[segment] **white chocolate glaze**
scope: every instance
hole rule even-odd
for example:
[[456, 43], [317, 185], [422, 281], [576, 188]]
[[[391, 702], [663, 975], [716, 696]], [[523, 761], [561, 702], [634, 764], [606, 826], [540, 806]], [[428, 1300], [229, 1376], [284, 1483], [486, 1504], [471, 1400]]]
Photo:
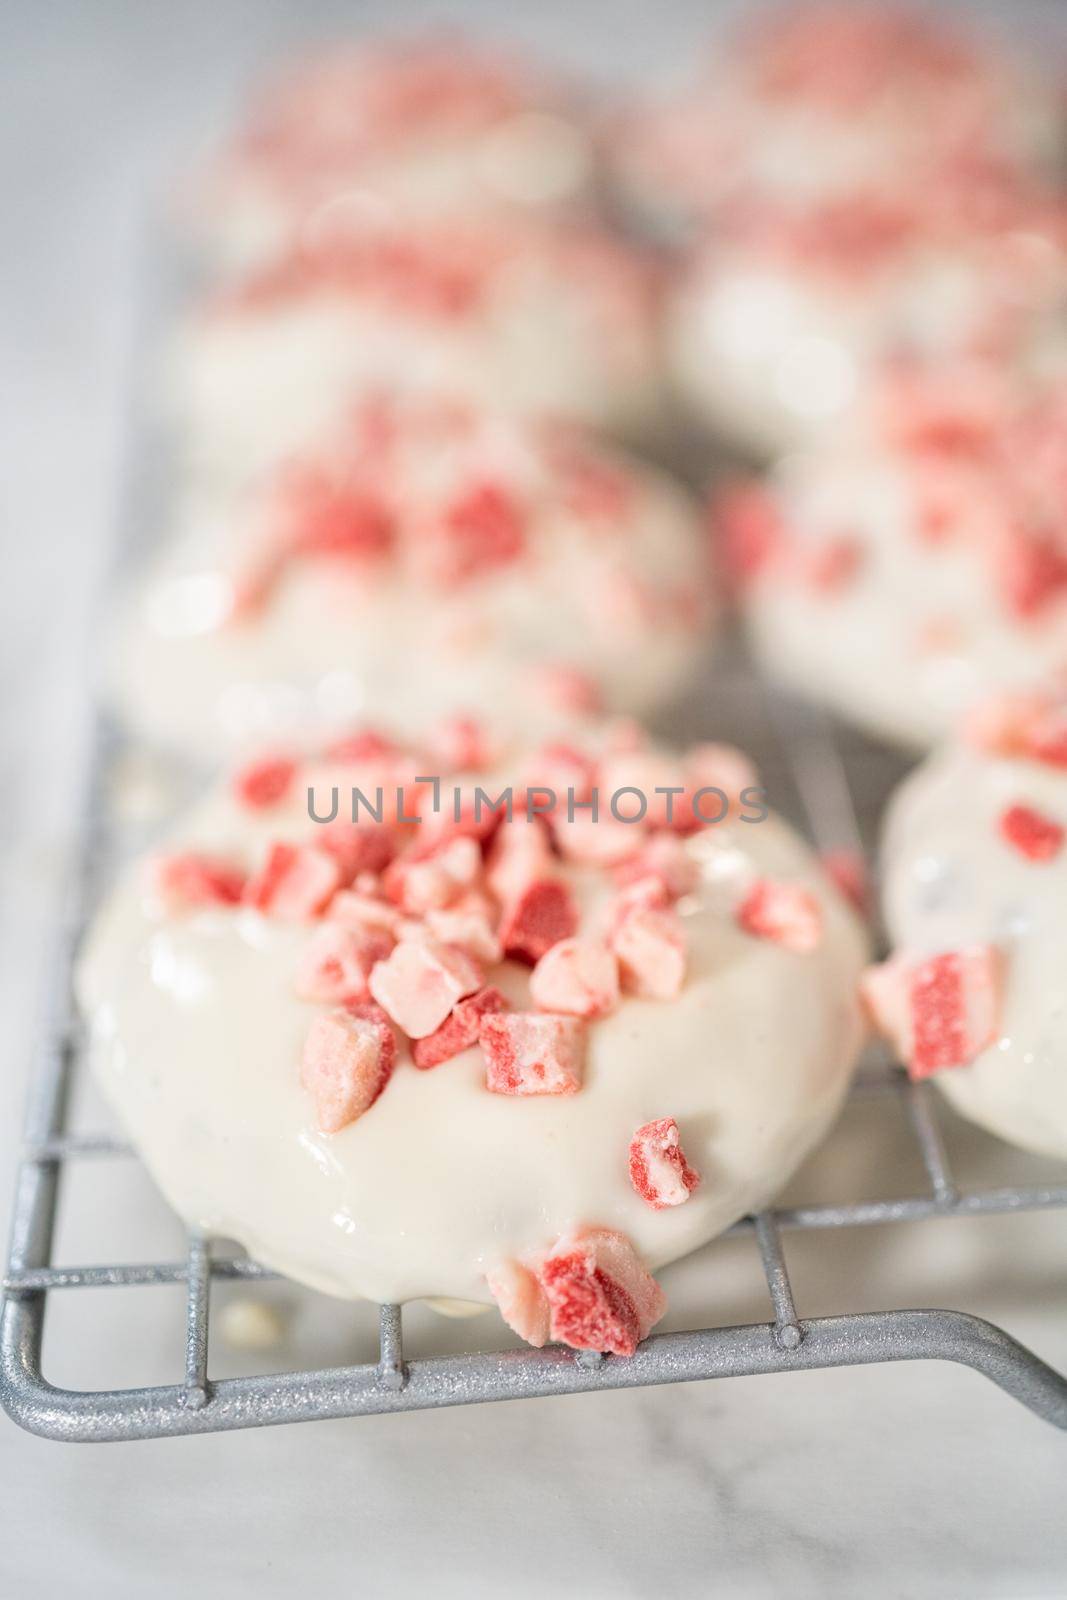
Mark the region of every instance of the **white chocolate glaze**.
[[[689, 975], [679, 998], [669, 1003], [625, 998], [613, 1014], [589, 1026], [584, 1087], [571, 1097], [515, 1098], [486, 1092], [481, 1052], [474, 1047], [428, 1072], [415, 1071], [404, 1045], [393, 1078], [368, 1113], [331, 1137], [318, 1132], [297, 1068], [312, 1009], [293, 994], [293, 974], [310, 929], [273, 921], [247, 908], [201, 910], [167, 918], [144, 897], [138, 873], [121, 883], [92, 930], [79, 970], [78, 989], [99, 1080], [168, 1200], [188, 1222], [243, 1243], [257, 1259], [330, 1294], [395, 1301], [430, 1295], [486, 1304], [485, 1272], [499, 1260], [545, 1249], [574, 1221], [620, 1229], [652, 1268], [690, 1251], [769, 1199], [828, 1127], [840, 1104], [863, 1033], [854, 996], [865, 945], [858, 925], [803, 845], [780, 820], [706, 828], [685, 846], [700, 866], [700, 884], [679, 906], [689, 944]], [[826, 927], [818, 949], [804, 956], [740, 932], [731, 913], [739, 893], [754, 874], [806, 884], [822, 904]], [[628, 1178], [628, 1146], [635, 1129], [664, 1114], [677, 1118], [686, 1154], [703, 1180], [686, 1204], [657, 1213], [636, 1195]], [[309, 835], [301, 797], [251, 816], [217, 793], [181, 827], [180, 841], [247, 858], [269, 837]], [[596, 867], [565, 867], [589, 922], [611, 884]], [[529, 970], [504, 962], [488, 977], [520, 1005], [528, 1004]]]
[[[663, 475], [569, 430], [547, 430], [439, 403], [376, 410], [401, 435], [393, 453], [367, 455], [342, 429], [330, 448], [308, 458], [329, 483], [379, 496], [394, 527], [394, 546], [371, 561], [321, 556], [288, 560], [247, 615], [230, 613], [242, 573], [269, 561], [290, 515], [297, 534], [314, 520], [315, 508], [284, 497], [297, 467], [259, 484], [234, 501], [190, 503], [178, 538], [131, 594], [115, 635], [107, 674], [122, 715], [155, 740], [202, 750], [368, 713], [385, 704], [395, 726], [414, 731], [450, 713], [469, 712], [542, 724], [564, 711], [553, 700], [553, 668], [576, 673], [610, 711], [643, 713], [678, 691], [706, 648], [713, 608], [705, 538], [693, 503]], [[489, 482], [510, 495], [520, 517], [522, 550], [512, 559], [451, 581], [433, 565], [448, 553], [432, 531], [458, 496]]]
[[[946, 737], [966, 709], [995, 689], [1022, 688], [1067, 664], [1067, 556], [1056, 524], [1048, 525], [1051, 552], [1046, 592], [1029, 604], [1014, 594], [1027, 557], [1022, 540], [1043, 491], [1055, 478], [1043, 475], [1033, 446], [1013, 446], [1011, 432], [994, 420], [988, 445], [979, 441], [974, 456], [928, 455], [864, 430], [837, 446], [783, 461], [769, 503], [781, 520], [782, 547], [745, 589], [748, 631], [761, 662], [783, 685], [827, 704], [876, 734], [910, 747], [927, 747]], [[852, 567], [837, 580], [818, 581], [819, 564], [838, 541], [851, 551]], [[957, 393], [971, 399], [982, 375], [963, 371]], [[1026, 471], [1019, 474], [996, 458], [1002, 445]]]
[[890, 810], [883, 846], [884, 913], [895, 952], [922, 955], [992, 943], [1004, 954], [1002, 1007], [999, 1038], [970, 1065], [935, 1073], [936, 1085], [962, 1114], [1007, 1140], [1034, 1151], [1067, 1158], [1067, 851], [1048, 861], [1031, 861], [999, 837], [998, 820], [1007, 807], [1022, 803], [1067, 826], [1067, 770], [1031, 761], [1001, 759], [960, 744], [932, 755], [900, 788]]
[[205, 303], [192, 315], [172, 349], [164, 377], [169, 405], [185, 435], [192, 465], [226, 482], [238, 482], [315, 441], [343, 407], [380, 390], [423, 393], [441, 391], [522, 413], [552, 413], [625, 430], [644, 424], [658, 392], [657, 281], [649, 263], [629, 246], [593, 230], [467, 219], [461, 222], [327, 229]]
[[588, 198], [594, 151], [569, 87], [526, 63], [463, 39], [427, 37], [408, 41], [381, 40], [358, 46], [338, 45], [288, 69], [262, 90], [232, 140], [192, 186], [185, 208], [188, 222], [218, 262], [237, 270], [266, 259], [331, 209], [390, 216], [472, 215], [487, 210], [553, 212]]

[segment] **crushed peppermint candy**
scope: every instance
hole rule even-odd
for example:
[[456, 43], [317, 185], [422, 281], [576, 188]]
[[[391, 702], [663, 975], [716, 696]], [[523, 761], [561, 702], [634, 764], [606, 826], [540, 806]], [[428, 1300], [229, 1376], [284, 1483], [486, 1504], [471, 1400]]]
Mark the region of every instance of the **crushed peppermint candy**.
[[700, 1176], [688, 1163], [681, 1147], [678, 1125], [674, 1118], [666, 1117], [649, 1122], [635, 1132], [629, 1146], [629, 1171], [631, 1184], [638, 1195], [657, 1211], [683, 1204], [700, 1182]]
[[861, 995], [877, 1029], [892, 1042], [913, 1079], [921, 1079], [940, 1071], [968, 1066], [996, 1040], [1000, 1030], [1002, 958], [996, 947], [983, 945], [916, 958], [901, 954], [867, 970], [861, 983]]

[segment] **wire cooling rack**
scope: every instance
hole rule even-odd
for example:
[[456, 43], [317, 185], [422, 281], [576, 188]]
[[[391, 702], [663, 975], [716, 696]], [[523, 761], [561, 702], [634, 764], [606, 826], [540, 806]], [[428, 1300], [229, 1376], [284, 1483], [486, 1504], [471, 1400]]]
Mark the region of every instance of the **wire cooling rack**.
[[[834, 1230], [1067, 1206], [1067, 1184], [960, 1190], [949, 1167], [934, 1092], [885, 1062], [863, 1069], [854, 1092], [903, 1109], [925, 1172], [925, 1188], [907, 1197], [773, 1209], [739, 1221], [731, 1231], [751, 1238], [767, 1281], [770, 1317], [762, 1323], [653, 1334], [630, 1359], [553, 1347], [405, 1359], [401, 1306], [380, 1306], [378, 1360], [317, 1370], [212, 1379], [208, 1368], [211, 1287], [218, 1280], [262, 1280], [277, 1276], [240, 1254], [220, 1253], [210, 1240], [192, 1234], [182, 1261], [66, 1267], [53, 1261], [53, 1236], [63, 1172], [77, 1163], [134, 1158], [126, 1145], [106, 1132], [87, 1137], [67, 1131], [67, 1098], [83, 1052], [69, 983], [76, 944], [115, 849], [105, 797], [116, 741], [101, 734], [88, 787], [82, 867], [57, 966], [53, 1009], [31, 1088], [0, 1327], [0, 1400], [13, 1419], [35, 1433], [66, 1441], [124, 1440], [705, 1379], [928, 1359], [958, 1362], [983, 1374], [1040, 1416], [1067, 1429], [1067, 1380], [1000, 1328], [973, 1315], [947, 1309], [891, 1310], [807, 1319], [800, 1317], [781, 1242], [788, 1230]], [[820, 846], [852, 846], [869, 837], [878, 808], [900, 765], [869, 744], [842, 751], [841, 737], [825, 717], [773, 697], [744, 667], [717, 674], [714, 701], [701, 707], [702, 726], [740, 739], [761, 758], [765, 782], [779, 808], [803, 820]], [[79, 1391], [54, 1387], [41, 1372], [42, 1341], [50, 1296], [89, 1287], [140, 1287], [186, 1284], [185, 1371], [166, 1386]]]

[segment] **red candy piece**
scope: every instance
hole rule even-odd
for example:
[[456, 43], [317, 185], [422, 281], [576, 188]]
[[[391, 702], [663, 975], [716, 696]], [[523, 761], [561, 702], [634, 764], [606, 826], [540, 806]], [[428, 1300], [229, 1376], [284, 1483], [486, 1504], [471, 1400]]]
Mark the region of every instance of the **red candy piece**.
[[674, 1119], [668, 1117], [649, 1122], [635, 1132], [629, 1147], [629, 1170], [631, 1182], [635, 1190], [653, 1209], [659, 1210], [683, 1204], [700, 1182], [700, 1175], [689, 1166], [681, 1148], [678, 1126]]
[[573, 935], [578, 927], [579, 911], [569, 888], [559, 880], [548, 878], [531, 883], [506, 905], [498, 932], [500, 941], [507, 956], [534, 965], [558, 942]]
[[385, 1088], [393, 1068], [394, 1056], [390, 1051], [381, 1024], [352, 1014], [343, 1008], [316, 1015], [307, 1034], [301, 1058], [300, 1082], [313, 1098], [318, 1126], [324, 1133], [336, 1133], [366, 1112]]
[[277, 804], [288, 796], [298, 770], [296, 762], [286, 757], [269, 757], [248, 764], [236, 773], [233, 780], [233, 791], [239, 802], [250, 809], [265, 809]]
[[478, 1043], [481, 1020], [484, 1016], [507, 1010], [507, 1000], [496, 987], [485, 987], [457, 1003], [445, 1021], [431, 1034], [415, 1041], [412, 1050], [415, 1067], [427, 1071]]
[[411, 1039], [421, 1039], [435, 1032], [446, 1019], [458, 1000], [478, 989], [482, 982], [482, 971], [464, 952], [450, 948], [425, 935], [417, 939], [402, 939], [387, 959], [379, 962], [370, 973], [369, 988], [374, 998]]
[[193, 851], [158, 858], [153, 864], [152, 873], [154, 888], [172, 910], [193, 909], [210, 905], [233, 906], [242, 900], [245, 884], [245, 874], [227, 862]]
[[993, 946], [977, 946], [913, 961], [901, 956], [867, 970], [861, 982], [861, 993], [877, 1029], [892, 1041], [913, 1079], [921, 1079], [938, 1071], [968, 1065], [997, 1038], [1000, 1027], [1001, 957]]
[[526, 513], [512, 493], [500, 484], [485, 481], [466, 490], [444, 512], [434, 543], [433, 559], [436, 576], [445, 583], [460, 583], [515, 561], [525, 552]]
[[742, 930], [748, 934], [775, 942], [796, 953], [809, 953], [818, 947], [822, 936], [823, 919], [819, 902], [811, 892], [797, 885], [774, 882], [765, 879], [755, 882], [737, 908], [736, 919]]
[[686, 943], [683, 925], [674, 911], [639, 905], [623, 916], [610, 938], [618, 960], [623, 986], [630, 992], [645, 998], [674, 999], [682, 990], [686, 969]]
[[518, 1095], [574, 1094], [581, 1088], [585, 1045], [584, 1026], [578, 1019], [561, 1015], [519, 1012], [483, 1016], [479, 1036], [486, 1062], [486, 1086], [492, 1093]]
[[612, 1230], [581, 1227], [564, 1236], [540, 1264], [536, 1272], [549, 1305], [550, 1337], [573, 1347], [629, 1356], [666, 1310], [666, 1299], [658, 1284], [644, 1268], [627, 1237]]
[[744, 587], [762, 575], [777, 559], [787, 544], [787, 536], [781, 512], [773, 497], [759, 483], [742, 481], [718, 496], [711, 509], [712, 520], [717, 529], [728, 575], [737, 587]]
[[288, 469], [281, 482], [282, 508], [289, 552], [296, 557], [342, 560], [361, 563], [379, 559], [388, 554], [395, 536], [394, 518], [388, 506], [368, 491], [339, 479], [337, 473], [312, 461]]
[[1064, 827], [1031, 807], [1020, 803], [1007, 808], [1000, 816], [998, 826], [1001, 837], [1028, 860], [1047, 863], [1061, 852], [1066, 835]]
[[1032, 535], [1023, 529], [1015, 529], [1006, 540], [1000, 554], [998, 575], [1001, 591], [1008, 608], [1015, 617], [1023, 621], [1040, 616], [1050, 606], [1061, 601], [1067, 593], [1067, 554], [1051, 538]]
[[316, 929], [298, 969], [296, 987], [298, 997], [315, 1003], [340, 1004], [364, 998], [368, 993], [369, 975], [375, 964], [389, 955], [395, 941], [385, 932], [375, 933], [328, 921]]
[[536, 1005], [547, 1011], [583, 1017], [600, 1017], [615, 1009], [619, 998], [619, 976], [616, 956], [605, 944], [593, 939], [567, 938], [554, 945], [538, 962], [531, 976], [530, 993]]
[[246, 884], [244, 902], [280, 920], [306, 920], [321, 913], [340, 885], [341, 876], [336, 859], [329, 852], [310, 846], [300, 846], [280, 841], [272, 844], [260, 871]]

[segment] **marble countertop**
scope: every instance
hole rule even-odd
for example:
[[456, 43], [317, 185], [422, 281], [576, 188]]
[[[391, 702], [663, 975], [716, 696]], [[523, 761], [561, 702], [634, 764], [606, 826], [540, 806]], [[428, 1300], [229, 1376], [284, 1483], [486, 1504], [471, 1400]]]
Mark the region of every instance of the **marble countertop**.
[[[1067, 1595], [1066, 1439], [964, 1369], [923, 1364], [589, 1396], [135, 1445], [66, 1447], [31, 1438], [0, 1418], [0, 1588], [37, 1594], [273, 1596], [340, 1583], [363, 1595], [655, 1596], [808, 1597], [1042, 1597]], [[7, 1068], [0, 1082], [0, 1197], [6, 1194], [48, 945], [74, 837], [74, 785], [87, 733], [92, 597], [103, 581], [121, 479], [140, 243], [153, 197], [188, 145], [208, 138], [247, 73], [302, 35], [397, 16], [397, 6], [189, 0], [181, 6], [26, 1], [4, 9], [2, 163], [6, 168], [3, 419], [8, 462], [0, 644], [5, 692], [0, 703], [0, 1026]], [[789, 1243], [803, 1315], [887, 1305], [955, 1304], [1001, 1321], [1048, 1360], [1067, 1367], [1067, 1223], [1053, 1214]], [[653, 8], [640, 0], [554, 1], [516, 12], [509, 31], [608, 74], [671, 67], [698, 36], [709, 6], [688, 0]], [[110, 1292], [57, 1297], [45, 1359], [60, 1382], [109, 1361], [149, 1382], [174, 1375], [181, 1316], [169, 1290], [143, 1291], [138, 1349], [131, 1351]], [[672, 1294], [678, 1326], [701, 1299], [724, 1321], [766, 1316], [755, 1260], [733, 1242], [681, 1268]], [[89, 1217], [72, 1204], [62, 1243], [66, 1260], [90, 1260], [105, 1224], [133, 1221], [129, 1258], [167, 1217], [132, 1167], [108, 1180]], [[358, 1313], [319, 1306], [297, 1330], [302, 1353], [341, 1360], [367, 1337]], [[501, 16], [489, 4], [409, 4], [402, 18]], [[1005, 1153], [957, 1129], [960, 1161], [998, 1164]], [[847, 1146], [861, 1173], [869, 1145], [858, 1125]]]

